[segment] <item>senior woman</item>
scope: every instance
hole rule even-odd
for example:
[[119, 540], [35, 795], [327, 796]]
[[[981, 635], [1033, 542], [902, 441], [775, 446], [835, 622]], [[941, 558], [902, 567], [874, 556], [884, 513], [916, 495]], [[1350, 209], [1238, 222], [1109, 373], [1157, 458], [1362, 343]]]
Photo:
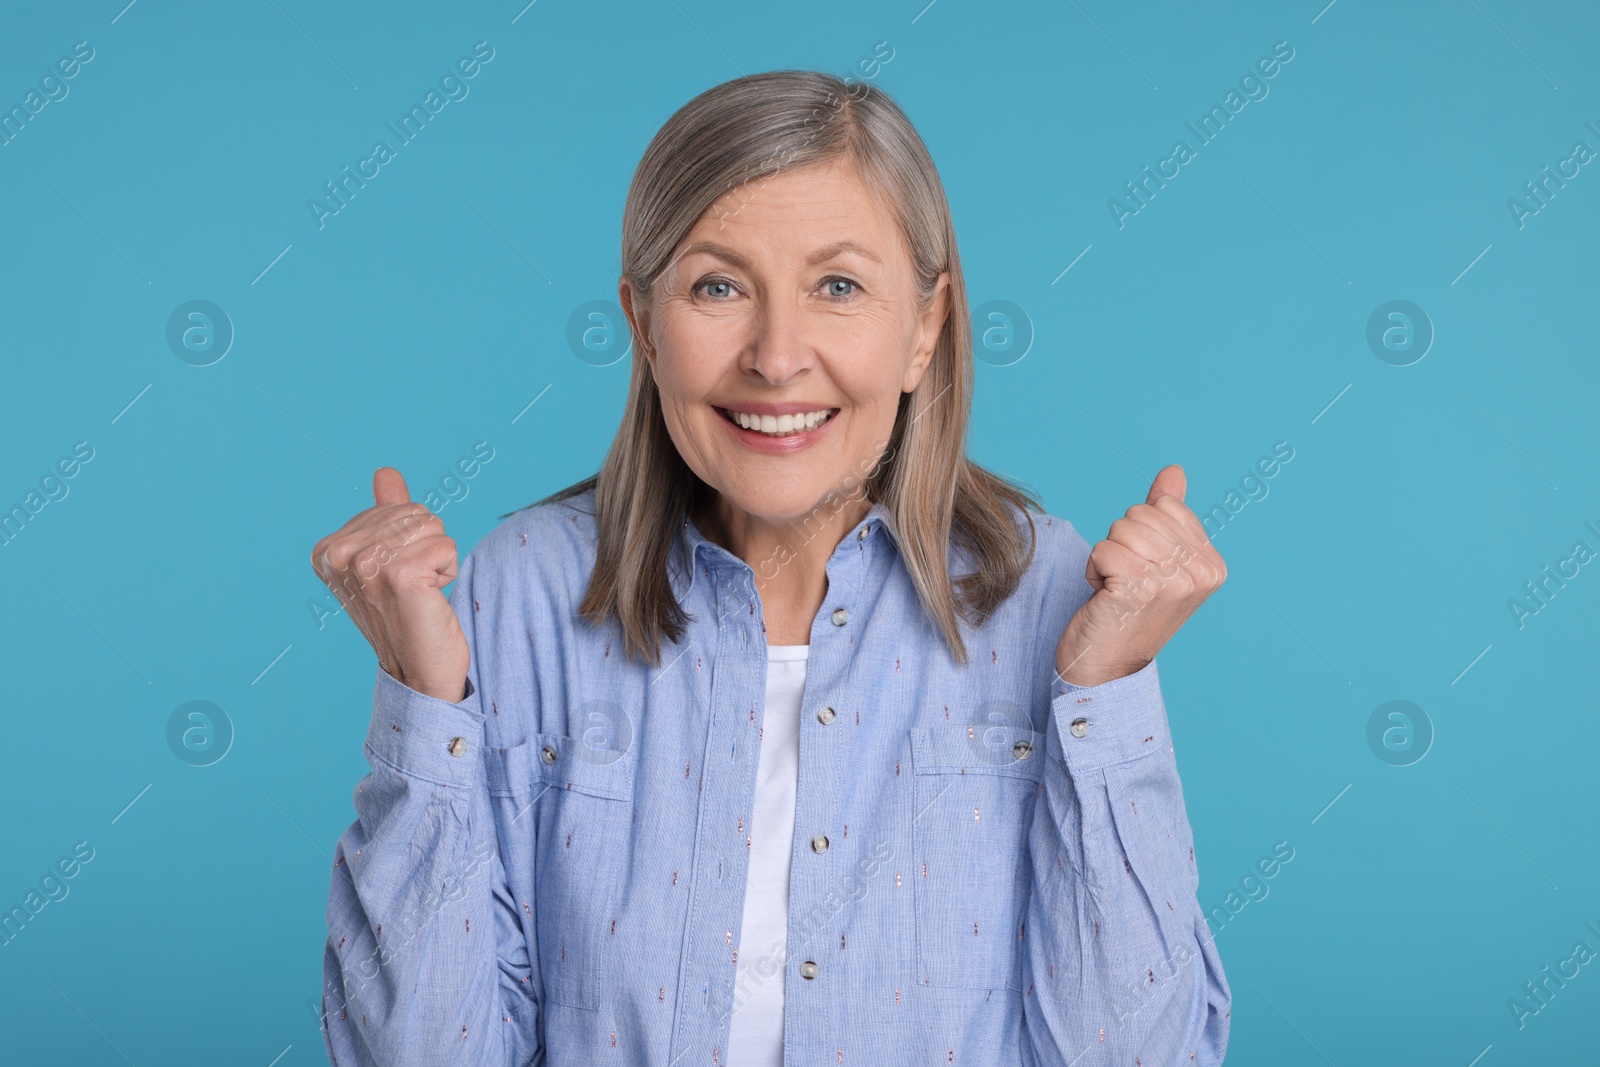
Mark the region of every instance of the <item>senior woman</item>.
[[715, 1067], [1221, 1063], [1231, 997], [1195, 893], [1199, 880], [1154, 655], [1224, 577], [1226, 568], [1185, 504], [1182, 468], [1169, 466], [1094, 548], [1025, 492], [964, 457], [973, 375], [966, 296], [949, 208], [932, 159], [907, 118], [881, 89], [809, 71], [743, 76], [702, 93], [670, 118], [644, 153], [625, 203], [620, 291], [637, 347], [623, 422], [598, 474], [509, 516], [465, 557], [391, 467], [374, 474], [375, 505], [317, 544], [311, 559], [376, 650], [379, 664], [356, 821], [339, 839], [327, 915], [323, 1033], [333, 1063]]

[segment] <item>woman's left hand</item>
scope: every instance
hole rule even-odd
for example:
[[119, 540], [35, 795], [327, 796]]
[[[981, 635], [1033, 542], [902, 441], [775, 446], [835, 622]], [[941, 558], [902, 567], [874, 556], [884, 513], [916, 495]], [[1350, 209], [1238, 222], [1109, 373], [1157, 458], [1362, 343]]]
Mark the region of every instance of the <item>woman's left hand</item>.
[[1144, 503], [1133, 506], [1111, 526], [1108, 537], [1091, 548], [1085, 576], [1096, 591], [1070, 621], [1058, 645], [1055, 668], [1063, 680], [1079, 686], [1092, 686], [1131, 674], [1146, 666], [1179, 628], [1226, 578], [1226, 567], [1194, 513], [1182, 502], [1187, 483], [1181, 466], [1171, 464], [1158, 472]]

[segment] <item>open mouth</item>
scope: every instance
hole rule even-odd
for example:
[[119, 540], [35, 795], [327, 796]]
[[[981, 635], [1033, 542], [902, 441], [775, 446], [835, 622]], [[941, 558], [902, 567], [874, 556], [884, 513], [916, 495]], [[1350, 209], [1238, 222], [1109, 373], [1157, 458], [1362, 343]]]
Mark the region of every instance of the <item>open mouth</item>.
[[798, 435], [814, 430], [830, 421], [840, 410], [836, 408], [822, 409], [809, 412], [779, 415], [760, 415], [715, 408], [726, 420], [743, 429], [776, 439]]

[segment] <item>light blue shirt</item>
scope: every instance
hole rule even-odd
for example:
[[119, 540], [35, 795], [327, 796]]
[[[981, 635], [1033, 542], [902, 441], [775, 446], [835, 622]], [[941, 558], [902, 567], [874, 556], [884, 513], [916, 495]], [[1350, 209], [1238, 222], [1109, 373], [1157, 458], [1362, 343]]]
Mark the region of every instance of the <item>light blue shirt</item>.
[[[756, 580], [781, 564], [748, 565], [685, 522], [673, 546], [668, 575], [692, 623], [656, 669], [625, 657], [618, 623], [594, 627], [575, 614], [595, 562], [593, 494], [518, 511], [464, 558], [450, 598], [471, 648], [470, 694], [459, 704], [420, 694], [379, 669], [365, 751], [372, 769], [353, 794], [358, 819], [338, 840], [327, 913], [323, 1034], [333, 1064], [595, 1067], [727, 1067], [735, 986], [764, 702], [767, 643]], [[800, 733], [787, 952], [784, 966], [786, 1062], [793, 1067], [1047, 1067], [1220, 1065], [1226, 1046], [1231, 995], [1197, 898], [1198, 870], [1155, 665], [1096, 687], [1073, 687], [1055, 673], [1055, 650], [1067, 622], [1093, 592], [1083, 573], [1090, 546], [1067, 521], [1034, 513], [1037, 552], [1016, 592], [979, 628], [962, 627], [970, 662], [961, 668], [921, 608], [881, 504], [828, 557], [826, 600], [812, 624]], [[963, 550], [951, 547], [952, 575], [972, 569]]]

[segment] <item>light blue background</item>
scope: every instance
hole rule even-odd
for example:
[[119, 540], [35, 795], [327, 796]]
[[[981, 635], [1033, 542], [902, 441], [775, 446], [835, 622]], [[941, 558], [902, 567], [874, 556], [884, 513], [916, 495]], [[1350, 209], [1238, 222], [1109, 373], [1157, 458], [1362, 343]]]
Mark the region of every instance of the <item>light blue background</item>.
[[[1595, 339], [1600, 165], [1588, 165], [1519, 230], [1506, 202], [1581, 139], [1600, 150], [1600, 16], [1591, 5], [1474, 0], [1216, 5], [897, 3], [734, 5], [687, 1], [317, 5], [295, 0], [109, 3], [10, 5], [0, 40], [0, 102], [9, 109], [80, 39], [96, 56], [0, 155], [4, 399], [0, 428], [0, 506], [11, 507], [80, 439], [96, 456], [0, 555], [6, 729], [0, 907], [10, 908], [80, 839], [96, 856], [0, 955], [0, 1025], [13, 1063], [309, 1065], [325, 1061], [315, 1016], [332, 845], [352, 817], [376, 659], [344, 616], [317, 622], [310, 546], [369, 502], [373, 468], [397, 465], [419, 494], [484, 439], [497, 455], [441, 515], [465, 550], [510, 511], [595, 470], [620, 417], [628, 364], [592, 367], [567, 346], [567, 317], [584, 301], [615, 298], [621, 208], [634, 165], [659, 124], [695, 93], [740, 73], [799, 66], [845, 74], [887, 40], [894, 58], [876, 73], [927, 139], [953, 204], [972, 303], [1009, 299], [1032, 320], [1032, 350], [1012, 366], [978, 365], [972, 455], [1031, 486], [1094, 542], [1170, 461], [1186, 467], [1191, 507], [1209, 509], [1280, 439], [1296, 456], [1216, 537], [1231, 577], [1159, 658], [1209, 910], [1280, 840], [1296, 855], [1216, 936], [1235, 996], [1229, 1064], [1536, 1064], [1593, 1054], [1600, 1032], [1600, 963], [1587, 966], [1520, 1030], [1506, 1002], [1598, 927], [1596, 647], [1600, 566], [1589, 565], [1519, 630], [1506, 603], [1581, 540], [1599, 549]], [[496, 58], [321, 231], [305, 203], [482, 39]], [[1283, 39], [1295, 58], [1120, 231], [1105, 204]], [[164, 736], [172, 709], [196, 698], [224, 707], [238, 734], [224, 760], [199, 769], [176, 759]], [[195, 368], [166, 347], [167, 317], [192, 298], [222, 305], [238, 333], [224, 360]], [[1437, 335], [1420, 363], [1391, 367], [1366, 346], [1367, 317], [1392, 298], [1424, 307]], [[1437, 734], [1421, 762], [1396, 768], [1368, 749], [1367, 718], [1391, 698], [1420, 704]]]

